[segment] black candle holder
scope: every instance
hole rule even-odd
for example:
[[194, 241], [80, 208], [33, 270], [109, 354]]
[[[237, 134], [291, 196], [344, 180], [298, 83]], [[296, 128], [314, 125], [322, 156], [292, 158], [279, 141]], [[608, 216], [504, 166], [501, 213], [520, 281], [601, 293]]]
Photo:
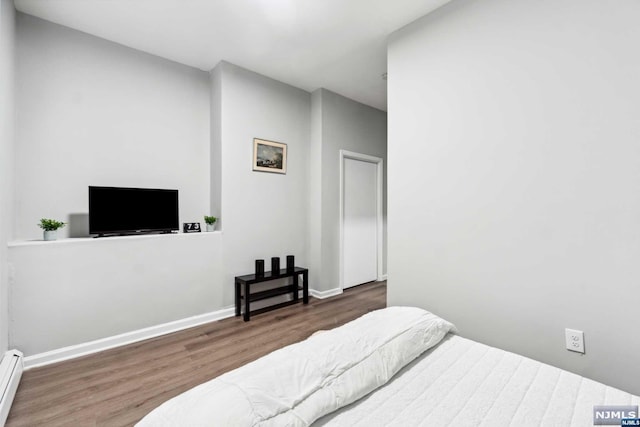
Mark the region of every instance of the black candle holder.
[[295, 264], [295, 260], [293, 255], [287, 255], [286, 258], [286, 266], [287, 272], [291, 272], [294, 270]]
[[264, 274], [264, 260], [262, 259], [259, 259], [255, 260], [255, 275], [258, 276], [263, 276]]
[[271, 260], [271, 272], [272, 276], [274, 276], [279, 275], [280, 271], [280, 258], [278, 257], [272, 257]]

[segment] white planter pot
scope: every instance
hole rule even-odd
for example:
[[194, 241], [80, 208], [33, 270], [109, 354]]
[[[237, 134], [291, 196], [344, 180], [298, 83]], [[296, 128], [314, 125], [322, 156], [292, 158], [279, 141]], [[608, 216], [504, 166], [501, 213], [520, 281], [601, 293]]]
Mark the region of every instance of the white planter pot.
[[47, 241], [53, 241], [57, 239], [57, 230], [53, 230], [49, 231], [45, 230], [44, 233], [44, 240]]
[[209, 232], [213, 232], [215, 229], [215, 222], [214, 224], [210, 224], [206, 223], [205, 226], [206, 224], [206, 231]]

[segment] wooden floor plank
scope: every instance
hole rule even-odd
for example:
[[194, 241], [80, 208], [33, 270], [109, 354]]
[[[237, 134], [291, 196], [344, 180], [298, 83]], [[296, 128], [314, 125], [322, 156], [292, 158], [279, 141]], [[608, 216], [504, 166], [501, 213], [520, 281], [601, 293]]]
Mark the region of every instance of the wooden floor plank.
[[240, 317], [229, 318], [160, 337], [52, 365], [24, 371], [6, 426], [131, 426], [153, 409], [165, 401], [197, 385], [256, 359], [284, 346], [306, 339], [315, 331], [337, 327], [366, 313], [386, 306], [386, 282], [377, 282], [349, 289], [339, 296], [322, 300], [311, 298], [309, 305], [296, 304], [252, 317], [250, 322], [243, 322]]

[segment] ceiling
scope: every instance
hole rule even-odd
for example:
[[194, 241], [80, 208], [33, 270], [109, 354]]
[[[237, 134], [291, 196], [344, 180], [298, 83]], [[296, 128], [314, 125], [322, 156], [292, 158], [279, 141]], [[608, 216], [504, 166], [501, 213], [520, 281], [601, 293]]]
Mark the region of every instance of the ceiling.
[[224, 60], [308, 91], [322, 87], [381, 110], [386, 110], [386, 81], [381, 78], [386, 71], [386, 41], [389, 34], [442, 5], [448, 0], [126, 0], [14, 0], [19, 11], [177, 62], [208, 71]]

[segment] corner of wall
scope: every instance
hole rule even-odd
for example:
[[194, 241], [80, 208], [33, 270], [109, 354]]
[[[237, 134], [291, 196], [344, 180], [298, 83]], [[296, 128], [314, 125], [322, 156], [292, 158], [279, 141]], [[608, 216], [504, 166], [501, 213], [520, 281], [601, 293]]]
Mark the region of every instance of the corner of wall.
[[209, 214], [219, 218], [218, 229], [222, 227], [222, 185], [221, 181], [222, 177], [222, 144], [221, 140], [222, 128], [222, 75], [221, 68], [223, 63], [221, 61], [217, 66], [210, 71], [210, 157], [210, 210]]
[[13, 164], [15, 137], [14, 123], [15, 115], [15, 98], [14, 94], [15, 80], [15, 50], [16, 12], [12, 0], [1, 0], [0, 11], [0, 89], [1, 94], [0, 101], [0, 353], [4, 353], [8, 348], [8, 341], [9, 309], [8, 305], [9, 289], [9, 272], [7, 243], [12, 238], [13, 230], [13, 209], [14, 205], [13, 172], [14, 168]]
[[321, 177], [322, 165], [322, 91], [325, 89], [318, 89], [311, 94], [311, 128], [309, 158], [309, 163], [308, 167], [309, 173], [309, 219], [309, 236], [308, 245], [310, 280], [318, 289], [324, 290], [324, 286], [322, 286], [322, 275], [320, 274], [322, 263], [322, 211], [321, 207], [322, 199], [322, 181]]

